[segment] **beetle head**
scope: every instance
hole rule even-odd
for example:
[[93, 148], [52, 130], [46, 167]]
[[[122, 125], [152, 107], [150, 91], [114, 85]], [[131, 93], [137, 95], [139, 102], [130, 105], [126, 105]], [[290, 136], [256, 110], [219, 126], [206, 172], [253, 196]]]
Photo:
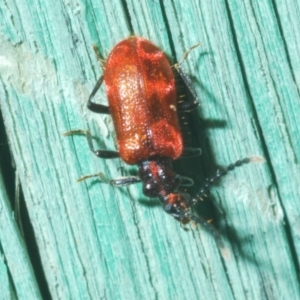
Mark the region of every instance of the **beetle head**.
[[189, 203], [190, 197], [188, 194], [184, 193], [171, 193], [161, 199], [162, 201], [165, 212], [173, 216], [175, 219], [183, 224], [186, 224], [190, 222], [190, 217], [187, 213], [191, 212], [190, 211], [190, 207]]

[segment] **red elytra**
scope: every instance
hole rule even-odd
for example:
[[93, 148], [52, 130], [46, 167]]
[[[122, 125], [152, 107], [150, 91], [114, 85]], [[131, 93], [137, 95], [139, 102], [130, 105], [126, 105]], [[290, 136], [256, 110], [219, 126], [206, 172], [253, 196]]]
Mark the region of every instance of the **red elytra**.
[[128, 164], [136, 164], [149, 158], [155, 156], [168, 157], [172, 159], [176, 159], [181, 156], [183, 147], [177, 114], [177, 104], [175, 82], [173, 72], [166, 56], [161, 50], [149, 41], [142, 38], [135, 37], [131, 37], [117, 44], [112, 50], [105, 65], [104, 78], [109, 105], [110, 112], [113, 120], [117, 138], [119, 151], [121, 158]]
[[[120, 157], [128, 164], [137, 164], [139, 169], [138, 176], [129, 176], [107, 181], [114, 186], [123, 186], [139, 182], [143, 182], [143, 192], [146, 196], [159, 198], [165, 211], [181, 223], [185, 224], [192, 220], [203, 225], [213, 234], [219, 247], [224, 249], [224, 245], [217, 231], [211, 224], [192, 212], [192, 207], [205, 193], [213, 183], [233, 169], [247, 163], [252, 162], [262, 161], [261, 157], [256, 156], [239, 160], [228, 166], [222, 171], [218, 171], [215, 175], [208, 179], [198, 194], [193, 198], [188, 194], [182, 191], [182, 187], [193, 185], [193, 180], [175, 173], [172, 166], [172, 161], [182, 156], [193, 156], [201, 154], [201, 150], [197, 148], [183, 148], [182, 138], [178, 121], [177, 110], [190, 111], [198, 106], [198, 101], [196, 92], [190, 79], [182, 69], [179, 63], [174, 66], [194, 99], [178, 104], [173, 70], [164, 53], [149, 41], [139, 37], [132, 36], [118, 43], [111, 51], [104, 68], [104, 74], [100, 77], [89, 98], [87, 106], [92, 112], [107, 114], [111, 114], [116, 132], [119, 151], [101, 150], [94, 150], [90, 131], [74, 130], [65, 134], [67, 135], [79, 133], [86, 135], [90, 149], [96, 156], [107, 159]], [[109, 107], [91, 101], [102, 84], [104, 79], [109, 105]], [[79, 181], [99, 175], [99, 174], [83, 176]]]

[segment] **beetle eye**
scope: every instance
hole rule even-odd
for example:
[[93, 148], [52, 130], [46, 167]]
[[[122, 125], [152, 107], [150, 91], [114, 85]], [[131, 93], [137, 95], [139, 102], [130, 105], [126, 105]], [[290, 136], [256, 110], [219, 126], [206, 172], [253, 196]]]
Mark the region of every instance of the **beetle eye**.
[[150, 190], [152, 187], [153, 186], [149, 183], [148, 182], [145, 186], [146, 191], [147, 190]]
[[147, 174], [145, 179], [147, 180], [145, 181], [150, 181], [153, 177], [151, 173], [149, 173]]

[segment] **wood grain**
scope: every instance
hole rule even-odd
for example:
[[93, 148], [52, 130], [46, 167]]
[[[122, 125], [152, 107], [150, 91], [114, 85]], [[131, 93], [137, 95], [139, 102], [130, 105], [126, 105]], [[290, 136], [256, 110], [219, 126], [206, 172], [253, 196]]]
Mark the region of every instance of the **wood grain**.
[[[300, 34], [299, 5], [297, 1], [247, 1], [118, 1], [68, 1], [13, 0], [0, 3], [0, 104], [6, 130], [20, 180], [51, 297], [59, 299], [300, 299], [298, 275], [299, 271], [300, 243], [299, 173], [300, 141], [298, 119], [300, 115], [299, 87], [300, 79]], [[61, 134], [71, 129], [90, 129], [99, 149], [116, 149], [111, 117], [95, 115], [86, 109], [87, 98], [101, 72], [92, 48], [95, 43], [105, 58], [116, 43], [132, 34], [145, 37], [163, 49], [174, 62], [180, 59], [186, 50], [200, 42], [201, 46], [192, 51], [183, 65], [192, 77], [201, 102], [192, 131], [193, 143], [200, 142], [203, 154], [199, 161], [187, 161], [182, 164], [199, 180], [213, 174], [214, 167], [227, 165], [237, 159], [253, 155], [265, 156], [266, 163], [248, 165], [229, 174], [212, 191], [212, 198], [225, 214], [214, 217], [231, 255], [230, 259], [224, 259], [218, 250], [212, 237], [201, 228], [184, 231], [177, 222], [164, 213], [159, 205], [148, 205], [139, 185], [116, 189], [95, 179], [76, 184], [76, 179], [83, 175], [102, 171], [110, 179], [134, 173], [135, 169], [127, 166], [118, 160], [102, 160], [92, 156], [82, 135], [65, 138]], [[11, 247], [17, 247], [20, 254], [26, 250], [16, 227], [9, 218], [4, 218], [4, 209], [0, 211], [0, 244], [4, 259], [0, 266], [0, 276], [6, 281], [4, 295], [11, 295], [10, 287], [14, 285], [17, 298], [37, 299], [41, 297], [37, 289], [39, 281], [30, 270], [30, 261], [22, 256], [12, 256]], [[20, 273], [14, 272], [13, 263], [21, 270], [27, 266], [27, 275], [22, 275], [22, 285], [18, 285]], [[103, 89], [98, 95], [99, 103], [105, 104], [107, 100]], [[5, 276], [4, 262], [10, 277]], [[6, 204], [3, 195], [0, 206]]]

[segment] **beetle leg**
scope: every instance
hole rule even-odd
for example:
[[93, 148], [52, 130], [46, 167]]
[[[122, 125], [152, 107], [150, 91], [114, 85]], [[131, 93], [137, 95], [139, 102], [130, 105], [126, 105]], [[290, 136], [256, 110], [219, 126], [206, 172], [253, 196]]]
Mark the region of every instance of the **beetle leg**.
[[182, 79], [186, 87], [187, 87], [192, 99], [192, 100], [185, 101], [181, 102], [178, 103], [178, 110], [188, 112], [194, 110], [199, 104], [199, 102], [197, 94], [193, 83], [191, 79], [185, 71], [181, 68], [180, 63], [174, 65], [178, 73]]
[[99, 89], [103, 82], [103, 80], [104, 76], [102, 75], [98, 80], [90, 95], [88, 99], [87, 108], [96, 113], [106, 114], [110, 114], [109, 107], [101, 104], [99, 104], [92, 102], [92, 99], [95, 95]]
[[134, 176], [122, 177], [117, 179], [107, 180], [105, 176], [101, 171], [100, 173], [92, 174], [83, 176], [76, 181], [79, 182], [80, 182], [90, 178], [96, 177], [100, 177], [101, 181], [103, 181], [103, 182], [111, 185], [116, 187], [120, 187], [141, 182], [140, 178], [136, 176]]
[[182, 157], [192, 157], [199, 156], [203, 153], [202, 152], [201, 148], [185, 147], [183, 150]]
[[98, 157], [106, 159], [117, 158], [121, 157], [120, 156], [119, 152], [115, 151], [107, 150], [95, 150], [93, 145], [92, 138], [91, 134], [89, 130], [74, 130], [64, 133], [64, 137], [65, 136], [76, 134], [81, 134], [86, 136], [89, 147], [92, 152]]
[[113, 179], [108, 181], [109, 184], [113, 186], [120, 187], [141, 182], [141, 179], [139, 177], [135, 176], [129, 176], [125, 177], [122, 177], [118, 179]]
[[181, 61], [174, 65], [175, 68], [180, 76], [184, 82], [190, 93], [193, 100], [180, 103], [179, 102], [178, 108], [179, 110], [188, 112], [194, 110], [199, 104], [199, 102], [197, 94], [193, 83], [191, 79], [188, 75], [181, 67], [181, 65], [183, 62], [187, 57], [192, 50], [200, 45], [201, 44], [197, 44], [193, 46], [192, 46], [189, 50], [185, 52], [181, 60]]

